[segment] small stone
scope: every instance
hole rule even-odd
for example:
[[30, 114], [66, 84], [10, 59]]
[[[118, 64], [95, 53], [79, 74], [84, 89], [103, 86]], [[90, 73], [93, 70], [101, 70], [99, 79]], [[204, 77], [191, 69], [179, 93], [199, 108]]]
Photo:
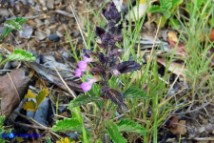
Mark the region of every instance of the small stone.
[[48, 39], [54, 42], [58, 42], [60, 39], [60, 37], [56, 34], [50, 34], [48, 37]]

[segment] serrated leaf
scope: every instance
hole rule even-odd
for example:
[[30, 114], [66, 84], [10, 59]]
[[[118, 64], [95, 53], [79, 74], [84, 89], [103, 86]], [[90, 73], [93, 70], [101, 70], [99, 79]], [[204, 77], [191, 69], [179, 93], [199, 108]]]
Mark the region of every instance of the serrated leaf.
[[16, 49], [12, 52], [14, 53], [12, 53], [7, 57], [7, 61], [19, 60], [20, 61], [35, 61], [36, 58], [32, 55], [32, 53], [26, 51], [21, 49]]
[[130, 87], [124, 91], [126, 92], [122, 93], [124, 94], [125, 98], [137, 98], [146, 99], [147, 97], [147, 95], [145, 91], [137, 87], [133, 87], [135, 86], [131, 87]]
[[38, 96], [36, 96], [37, 105], [38, 107], [41, 103], [42, 102], [43, 102], [46, 97], [49, 93], [48, 88], [46, 88], [42, 90], [38, 93]]
[[32, 90], [28, 90], [26, 96], [25, 94], [25, 98], [36, 98], [36, 94], [33, 93]]
[[172, 7], [172, 0], [160, 0], [160, 4], [163, 10], [164, 9], [166, 10], [164, 11], [170, 10]]
[[37, 107], [36, 103], [33, 101], [32, 100], [25, 102], [23, 105], [23, 109], [30, 111], [34, 111], [32, 112], [36, 111]]
[[120, 131], [128, 132], [137, 133], [141, 135], [145, 134], [146, 132], [146, 131], [144, 127], [138, 123], [132, 120], [128, 119], [122, 119], [117, 125]]
[[123, 137], [118, 128], [116, 124], [111, 121], [108, 121], [107, 124], [107, 126], [106, 126], [108, 134], [114, 143], [127, 143], [126, 139]]
[[75, 107], [80, 106], [86, 104], [90, 102], [93, 102], [99, 100], [99, 97], [91, 96], [81, 95], [79, 96], [73, 100], [69, 103], [68, 108], [71, 109]]
[[26, 22], [27, 20], [26, 19], [21, 17], [17, 17], [16, 19], [8, 20], [5, 22], [5, 26], [12, 29], [20, 30], [22, 26], [22, 24]]
[[4, 24], [4, 25], [3, 31], [0, 36], [0, 40], [4, 39], [5, 37], [9, 35], [9, 33], [11, 33], [14, 29], [16, 30], [20, 30], [22, 26], [22, 24], [26, 22], [28, 20], [26, 19], [21, 17], [17, 17], [17, 18], [9, 20], [7, 20]]
[[54, 132], [61, 131], [67, 132], [66, 131], [78, 130], [78, 128], [79, 128], [81, 124], [77, 119], [71, 118], [64, 118], [63, 120], [59, 120], [55, 123], [57, 124], [53, 126], [52, 129]]

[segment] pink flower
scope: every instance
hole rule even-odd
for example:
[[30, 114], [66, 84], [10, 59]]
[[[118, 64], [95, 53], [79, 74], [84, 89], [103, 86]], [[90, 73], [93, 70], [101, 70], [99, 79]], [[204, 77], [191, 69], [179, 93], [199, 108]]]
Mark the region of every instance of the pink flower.
[[84, 93], [85, 92], [90, 91], [92, 87], [92, 84], [94, 83], [87, 81], [89, 82], [83, 82], [80, 86]]
[[78, 66], [81, 71], [85, 71], [87, 68], [87, 62], [85, 61], [79, 61], [78, 64]]
[[81, 77], [82, 75], [82, 70], [78, 68], [77, 68], [75, 72], [75, 77]]
[[92, 87], [93, 83], [94, 83], [98, 80], [95, 78], [90, 78], [90, 80], [89, 78], [87, 82], [83, 82], [80, 86], [84, 93], [85, 92], [90, 91]]

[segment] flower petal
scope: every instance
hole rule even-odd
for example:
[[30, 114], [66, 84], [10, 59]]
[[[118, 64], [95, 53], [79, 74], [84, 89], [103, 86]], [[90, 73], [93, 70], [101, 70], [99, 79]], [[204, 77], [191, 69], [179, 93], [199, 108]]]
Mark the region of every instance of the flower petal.
[[85, 61], [79, 61], [78, 64], [78, 66], [81, 71], [85, 71], [87, 68], [87, 62]]
[[75, 72], [75, 77], [81, 77], [82, 75], [82, 70], [78, 68], [77, 68]]
[[92, 87], [92, 84], [94, 83], [88, 82], [83, 82], [80, 86], [84, 93], [85, 92], [90, 91]]

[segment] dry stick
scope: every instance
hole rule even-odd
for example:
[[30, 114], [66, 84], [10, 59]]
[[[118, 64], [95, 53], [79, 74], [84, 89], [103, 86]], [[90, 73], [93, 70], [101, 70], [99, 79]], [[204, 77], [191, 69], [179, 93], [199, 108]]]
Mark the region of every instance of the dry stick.
[[76, 96], [74, 92], [75, 91], [73, 91], [69, 88], [67, 84], [62, 77], [56, 68], [55, 66], [54, 68], [57, 74], [65, 86], [68, 90], [69, 92], [73, 97], [74, 98], [76, 98]]
[[153, 42], [152, 49], [150, 53], [148, 63], [150, 63], [152, 59], [152, 55], [154, 51], [155, 43], [155, 42], [157, 38], [160, 27], [161, 22], [162, 18], [160, 18], [157, 31], [156, 32], [155, 37]]
[[72, 6], [70, 4], [70, 8], [72, 12], [72, 14], [73, 14], [76, 21], [78, 27], [83, 40], [85, 46], [87, 49], [87, 44], [84, 37], [81, 27], [79, 23], [80, 23], [78, 18], [75, 13]]
[[[54, 68], [61, 80], [68, 90], [69, 92], [73, 97], [75, 100], [76, 96], [75, 93], [69, 88], [67, 84], [62, 77], [56, 68], [55, 66]], [[86, 107], [85, 109], [82, 105], [81, 107], [86, 111]]]
[[17, 122], [13, 122], [17, 125], [28, 127], [30, 128], [44, 130], [48, 130], [44, 128], [36, 125], [29, 124]]
[[9, 73], [7, 73], [8, 76], [11, 81], [12, 85], [15, 90], [16, 93], [18, 97], [19, 102], [20, 100], [20, 96], [14, 83]]
[[74, 16], [71, 14], [65, 11], [61, 10], [55, 10], [55, 14], [56, 13], [66, 16], [73, 18]]

